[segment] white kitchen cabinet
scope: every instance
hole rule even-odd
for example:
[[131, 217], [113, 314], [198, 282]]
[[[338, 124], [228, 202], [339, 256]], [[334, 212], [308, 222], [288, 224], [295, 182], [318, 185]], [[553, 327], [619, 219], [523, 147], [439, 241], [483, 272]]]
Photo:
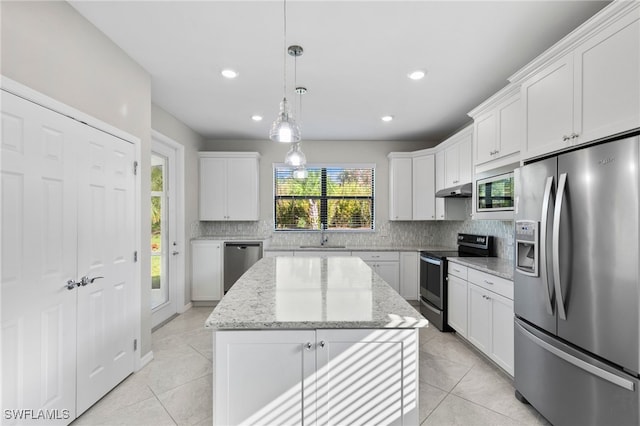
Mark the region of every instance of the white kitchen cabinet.
[[316, 357], [315, 348], [316, 338], [314, 330], [263, 330], [259, 331], [219, 331], [214, 333], [214, 351], [216, 355], [214, 396], [215, 425], [259, 424], [313, 424], [313, 421], [305, 421], [303, 413], [314, 408], [315, 400], [303, 398], [309, 386], [315, 386]]
[[259, 153], [251, 152], [199, 152], [200, 175], [199, 200], [199, 219], [205, 221], [254, 221], [259, 219]]
[[191, 300], [196, 301], [211, 301], [220, 300], [223, 295], [223, 250], [224, 242], [212, 240], [194, 240], [191, 242], [192, 250], [192, 277]]
[[525, 129], [522, 150], [522, 159], [529, 158], [640, 127], [640, 7], [637, 2], [621, 2], [607, 9], [552, 48], [514, 77], [526, 76], [522, 84], [522, 97], [524, 109]]
[[444, 142], [447, 146], [444, 150], [444, 187], [446, 188], [460, 185], [471, 182], [472, 178], [472, 152], [473, 126], [469, 126]]
[[467, 273], [468, 269], [464, 266], [449, 261], [448, 266], [448, 275], [447, 279], [448, 297], [447, 311], [448, 315], [448, 324], [458, 332], [463, 337], [467, 337], [467, 300], [468, 296], [467, 283]]
[[492, 304], [490, 296], [490, 292], [474, 284], [468, 284], [468, 329], [467, 338], [472, 344], [485, 353], [490, 352], [491, 340], [491, 316]]
[[514, 375], [514, 348], [513, 313], [513, 301], [506, 298], [484, 288], [469, 282], [468, 287], [468, 301], [469, 305], [468, 322], [468, 340], [510, 374]]
[[514, 375], [513, 282], [509, 280], [452, 262], [448, 263], [448, 322], [461, 336], [465, 338], [511, 375]]
[[448, 304], [447, 308], [448, 320], [448, 324], [460, 335], [467, 338], [467, 302], [468, 294], [467, 287], [468, 285], [466, 279], [465, 279], [449, 274], [447, 279], [448, 291]]
[[397, 292], [400, 293], [400, 257], [398, 252], [382, 251], [351, 251], [352, 256], [360, 257], [368, 265], [388, 284]]
[[389, 156], [389, 220], [412, 220], [413, 216], [413, 204], [412, 199], [413, 195], [412, 184], [413, 180], [412, 171], [412, 159], [410, 154], [392, 153]]
[[[435, 198], [435, 216], [436, 220], [464, 220], [468, 218], [469, 214], [465, 199], [459, 198]], [[445, 150], [440, 150], [435, 155], [435, 188], [436, 192], [441, 189], [445, 189]]]
[[503, 166], [518, 161], [523, 129], [523, 113], [519, 86], [511, 85], [497, 93], [468, 114], [474, 119], [474, 158], [473, 162], [475, 171], [477, 173]]
[[419, 252], [400, 252], [400, 295], [407, 300], [419, 300]]
[[[389, 415], [395, 424], [418, 424], [417, 399], [418, 395], [417, 358], [418, 344], [417, 329], [348, 329], [332, 330], [320, 329], [316, 330], [303, 330], [215, 331], [214, 336], [215, 369], [214, 378], [214, 424], [295, 424], [299, 425], [354, 424], [373, 424], [389, 422]], [[382, 353], [385, 362], [378, 362]]]
[[435, 220], [435, 157], [432, 153], [427, 155], [421, 155], [417, 156], [412, 159], [412, 189], [413, 209], [412, 220]]

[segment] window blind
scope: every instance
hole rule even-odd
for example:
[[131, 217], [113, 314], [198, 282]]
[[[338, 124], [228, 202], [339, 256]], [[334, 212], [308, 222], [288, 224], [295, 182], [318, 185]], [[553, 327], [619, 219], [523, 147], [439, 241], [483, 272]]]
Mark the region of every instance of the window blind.
[[308, 177], [304, 179], [293, 178], [291, 167], [274, 166], [274, 207], [275, 229], [280, 231], [295, 230], [374, 230], [374, 186], [375, 166], [307, 166]]

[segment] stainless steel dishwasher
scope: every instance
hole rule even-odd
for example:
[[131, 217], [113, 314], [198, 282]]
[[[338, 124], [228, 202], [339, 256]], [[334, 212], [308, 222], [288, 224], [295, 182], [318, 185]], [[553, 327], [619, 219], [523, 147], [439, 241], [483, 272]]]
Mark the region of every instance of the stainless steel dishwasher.
[[224, 292], [226, 293], [242, 274], [247, 270], [262, 257], [262, 242], [256, 241], [245, 241], [241, 242], [225, 242], [224, 253]]

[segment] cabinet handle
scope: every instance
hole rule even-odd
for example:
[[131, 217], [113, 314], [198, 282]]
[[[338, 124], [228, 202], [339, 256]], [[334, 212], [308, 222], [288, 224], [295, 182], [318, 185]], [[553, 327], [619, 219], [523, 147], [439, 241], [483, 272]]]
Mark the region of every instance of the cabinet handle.
[[572, 133], [570, 136], [571, 139], [574, 139], [579, 137], [580, 136], [576, 133]]
[[569, 136], [565, 135], [563, 135], [562, 138], [563, 141], [567, 141], [571, 138]]
[[308, 342], [305, 344], [305, 348], [310, 351], [312, 348], [312, 344], [309, 342]]
[[460, 180], [456, 180], [452, 182], [455, 184], [459, 182], [459, 181]]
[[323, 348], [324, 348], [326, 344], [325, 341], [320, 341], [320, 347]]
[[486, 280], [484, 280], [485, 283], [489, 285], [494, 285], [494, 283], [490, 281]]

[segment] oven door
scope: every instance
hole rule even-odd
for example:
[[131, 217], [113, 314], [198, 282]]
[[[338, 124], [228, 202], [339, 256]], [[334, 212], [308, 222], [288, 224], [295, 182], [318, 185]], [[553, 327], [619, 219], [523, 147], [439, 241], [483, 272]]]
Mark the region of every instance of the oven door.
[[444, 260], [423, 255], [420, 255], [420, 292], [421, 298], [440, 310], [444, 309], [443, 303], [444, 287]]

